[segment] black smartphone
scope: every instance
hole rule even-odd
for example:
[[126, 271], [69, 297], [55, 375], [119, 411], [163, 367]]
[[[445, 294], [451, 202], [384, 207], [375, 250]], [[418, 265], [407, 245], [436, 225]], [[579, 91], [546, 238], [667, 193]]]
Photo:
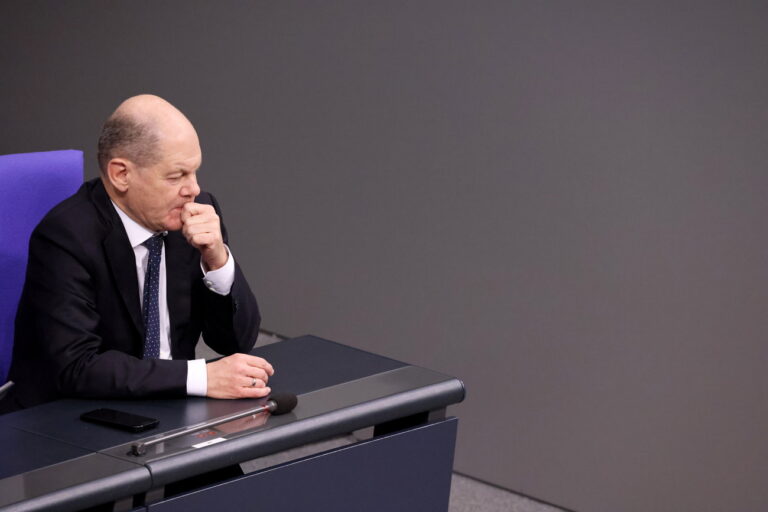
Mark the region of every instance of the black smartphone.
[[153, 428], [159, 424], [159, 420], [130, 413], [107, 408], [101, 408], [84, 413], [80, 416], [81, 420], [88, 422], [96, 423], [133, 432], [141, 432]]

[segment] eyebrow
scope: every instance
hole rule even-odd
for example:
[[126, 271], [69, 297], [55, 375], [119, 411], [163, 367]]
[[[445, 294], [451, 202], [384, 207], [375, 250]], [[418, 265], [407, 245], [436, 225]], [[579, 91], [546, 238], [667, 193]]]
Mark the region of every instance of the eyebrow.
[[[176, 162], [172, 164], [172, 165], [174, 169], [187, 171], [188, 172], [194, 172], [189, 170], [193, 167], [186, 164], [188, 163], [184, 162]], [[192, 166], [197, 170], [201, 167], [202, 163], [202, 161], [195, 166]]]

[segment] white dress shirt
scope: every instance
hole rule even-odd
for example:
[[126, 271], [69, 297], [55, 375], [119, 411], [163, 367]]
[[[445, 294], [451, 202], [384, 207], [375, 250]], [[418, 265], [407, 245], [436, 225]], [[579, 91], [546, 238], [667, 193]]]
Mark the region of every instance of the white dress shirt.
[[[143, 305], [143, 290], [148, 261], [149, 250], [143, 244], [147, 239], [156, 234], [137, 223], [121, 210], [119, 206], [112, 202], [122, 222], [135, 255], [136, 269], [138, 281], [140, 305]], [[161, 255], [158, 296], [160, 337], [160, 359], [172, 359], [170, 345], [170, 317], [167, 302], [167, 296], [165, 256], [165, 245], [163, 244]], [[233, 256], [227, 247], [228, 253], [228, 260], [224, 266], [206, 273], [201, 261], [201, 268], [205, 285], [210, 290], [221, 295], [227, 295], [231, 290], [234, 280], [235, 269]], [[186, 387], [188, 395], [199, 396], [205, 396], [207, 391], [207, 373], [205, 359], [189, 360]]]

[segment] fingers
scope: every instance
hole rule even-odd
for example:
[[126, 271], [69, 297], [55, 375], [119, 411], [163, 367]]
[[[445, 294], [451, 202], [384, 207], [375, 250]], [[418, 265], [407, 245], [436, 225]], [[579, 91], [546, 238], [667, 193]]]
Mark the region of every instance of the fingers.
[[267, 387], [244, 387], [239, 390], [238, 395], [231, 398], [261, 398], [269, 396], [271, 392], [271, 388]]
[[182, 205], [181, 218], [184, 223], [189, 219], [196, 216], [203, 214], [207, 212], [215, 214], [215, 210], [213, 206], [199, 203], [189, 202]]
[[268, 387], [263, 379], [261, 379], [254, 377], [247, 377], [242, 386], [245, 387], [263, 388]]
[[255, 356], [243, 354], [247, 357], [246, 361], [248, 365], [253, 367], [260, 368], [266, 371], [269, 376], [274, 375], [274, 370], [272, 366], [269, 362], [262, 358]]
[[183, 233], [188, 240], [194, 236], [202, 234], [209, 234], [208, 244], [222, 240], [221, 239], [220, 219], [211, 205], [191, 203], [184, 203], [181, 214], [182, 226]]
[[222, 267], [228, 260], [228, 252], [224, 244], [219, 216], [211, 205], [190, 202], [183, 205], [181, 214], [182, 232], [189, 244], [196, 248], [200, 251], [206, 271], [214, 270]]
[[235, 354], [206, 365], [208, 380], [207, 396], [215, 398], [261, 398], [269, 395], [271, 389], [268, 385], [269, 377], [275, 373], [271, 365], [264, 359], [246, 354]]
[[[183, 209], [182, 210], [181, 218], [185, 225], [191, 226], [193, 225], [211, 223], [217, 225], [220, 223], [220, 218], [211, 205], [198, 205], [201, 206], [205, 206], [208, 208], [198, 210], [194, 213], [188, 212]], [[193, 204], [197, 204], [195, 203], [186, 203], [186, 205]]]
[[[264, 370], [260, 368], [254, 368], [252, 367], [249, 372], [243, 376], [249, 379], [255, 379], [262, 382], [262, 385], [266, 386], [269, 379], [269, 374]], [[247, 385], [251, 385], [251, 381], [249, 380]]]

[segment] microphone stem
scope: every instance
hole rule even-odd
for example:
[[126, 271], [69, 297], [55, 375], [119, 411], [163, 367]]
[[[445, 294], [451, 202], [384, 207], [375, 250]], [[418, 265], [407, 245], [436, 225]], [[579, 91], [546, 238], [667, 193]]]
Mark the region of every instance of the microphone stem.
[[270, 412], [274, 411], [277, 405], [274, 400], [269, 400], [265, 405], [210, 421], [189, 427], [178, 432], [161, 436], [145, 442], [140, 442], [132, 444], [129, 454], [136, 456], [143, 456], [146, 452], [146, 448], [153, 445], [180, 437], [187, 435], [194, 432], [219, 425], [225, 423], [264, 412]]

